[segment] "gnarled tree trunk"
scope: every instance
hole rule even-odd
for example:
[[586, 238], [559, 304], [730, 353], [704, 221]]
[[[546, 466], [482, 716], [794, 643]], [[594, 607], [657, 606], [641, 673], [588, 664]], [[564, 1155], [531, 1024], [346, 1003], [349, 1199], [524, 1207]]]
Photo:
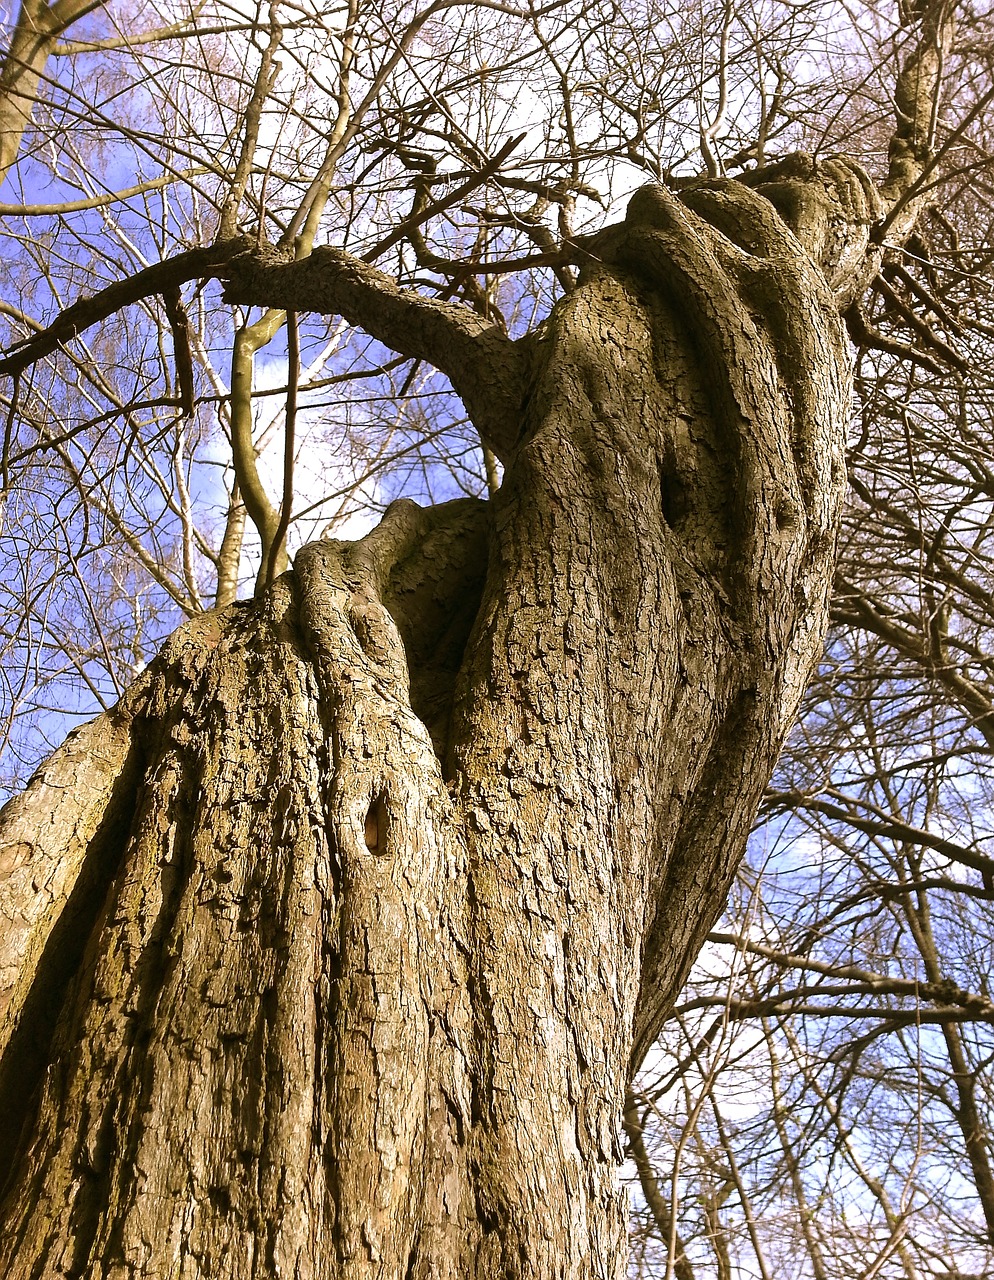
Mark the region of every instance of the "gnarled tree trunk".
[[231, 297], [288, 308], [338, 310], [405, 354], [425, 355], [445, 369], [507, 471], [497, 497], [428, 509], [399, 502], [362, 542], [313, 544], [262, 599], [188, 623], [113, 712], [71, 738], [0, 821], [8, 987], [0, 1084], [5, 1192], [0, 1268], [6, 1276], [262, 1278], [622, 1277], [626, 1215], [615, 1183], [624, 1090], [723, 901], [763, 789], [822, 641], [843, 477], [842, 442], [849, 409], [848, 354], [832, 275], [862, 230], [828, 174], [818, 186], [823, 240], [816, 265], [766, 198], [736, 183], [700, 184], [681, 201], [654, 187], [634, 196], [626, 221], [593, 239], [579, 285], [535, 335], [514, 344], [458, 310], [405, 295], [371, 269], [328, 249], [299, 264], [251, 259], [232, 270]]

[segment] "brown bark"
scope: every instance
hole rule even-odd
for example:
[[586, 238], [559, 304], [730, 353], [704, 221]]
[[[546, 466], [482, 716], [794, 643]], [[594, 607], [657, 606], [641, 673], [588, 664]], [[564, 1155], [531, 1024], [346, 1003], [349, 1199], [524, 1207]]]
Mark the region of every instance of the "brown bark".
[[[821, 643], [832, 569], [849, 393], [847, 348], [835, 300], [823, 276], [764, 198], [734, 183], [710, 183], [681, 203], [657, 188], [636, 195], [625, 223], [599, 236], [577, 287], [535, 336], [515, 345], [474, 318], [402, 295], [341, 255], [254, 268], [231, 285], [238, 297], [263, 289], [269, 306], [316, 306], [339, 271], [329, 309], [358, 310], [370, 331], [404, 351], [429, 352], [479, 411], [480, 429], [507, 465], [492, 503], [396, 504], [360, 544], [314, 544], [259, 602], [210, 615], [183, 628], [117, 708], [85, 732], [108, 760], [90, 777], [77, 745], [57, 754], [44, 778], [0, 820], [23, 871], [8, 881], [7, 918], [25, 920], [6, 960], [18, 981], [7, 1017], [0, 1113], [18, 1117], [0, 1160], [9, 1169], [0, 1262], [6, 1276], [153, 1277], [621, 1277], [625, 1258], [625, 1210], [615, 1184], [625, 1088], [723, 901], [764, 786]], [[63, 784], [86, 798], [79, 817], [46, 818], [46, 789]], [[59, 885], [36, 892], [37, 868], [61, 865]]]

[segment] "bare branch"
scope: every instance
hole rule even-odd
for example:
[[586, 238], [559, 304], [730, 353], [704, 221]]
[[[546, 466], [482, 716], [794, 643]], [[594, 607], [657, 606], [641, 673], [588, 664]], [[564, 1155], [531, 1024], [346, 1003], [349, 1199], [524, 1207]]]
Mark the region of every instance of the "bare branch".
[[153, 295], [178, 286], [190, 280], [216, 277], [222, 266], [238, 253], [243, 253], [252, 242], [246, 236], [195, 249], [155, 264], [122, 281], [118, 281], [90, 297], [79, 300], [64, 311], [51, 325], [12, 348], [0, 361], [0, 374], [16, 375], [32, 364], [52, 353], [90, 327], [127, 306]]
[[178, 182], [204, 175], [212, 171], [202, 165], [185, 170], [168, 173], [154, 179], [136, 184], [123, 190], [108, 192], [94, 197], [50, 203], [0, 203], [0, 216], [39, 216], [63, 214], [101, 208], [161, 189]]
[[448, 375], [484, 439], [503, 460], [515, 443], [526, 359], [526, 346], [510, 341], [498, 327], [459, 305], [440, 302], [399, 287], [390, 277], [346, 253], [330, 247], [319, 247], [305, 260], [290, 263], [275, 250], [263, 250], [229, 260], [225, 271], [227, 300], [234, 303], [340, 315], [404, 356], [428, 361]]

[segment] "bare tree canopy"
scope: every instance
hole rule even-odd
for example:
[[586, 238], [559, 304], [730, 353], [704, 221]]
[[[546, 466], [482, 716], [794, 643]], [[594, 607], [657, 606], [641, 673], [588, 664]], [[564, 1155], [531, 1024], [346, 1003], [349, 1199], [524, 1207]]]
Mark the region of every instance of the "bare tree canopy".
[[[987, 457], [978, 435], [987, 366], [973, 352], [993, 330], [985, 298], [991, 19], [963, 4], [925, 0], [891, 11], [820, 4], [455, 3], [314, 9], [270, 5], [131, 11], [112, 4], [20, 10], [0, 75], [5, 413], [2, 455], [6, 787], [15, 793], [0, 817], [0, 1265], [10, 1277], [621, 1277], [628, 1263], [623, 1134], [644, 1199], [632, 1265], [675, 1276], [775, 1274], [761, 1214], [789, 1200], [799, 1275], [834, 1275], [811, 1201], [832, 1198], [832, 1169], [856, 1159], [843, 1104], [865, 1085], [866, 1049], [937, 1010], [956, 1139], [991, 1237], [994, 1185], [978, 1093], [979, 1049], [957, 1023], [994, 1011], [944, 954], [929, 910], [936, 876], [990, 888], [989, 852], [933, 815], [966, 795], [969, 752], [994, 732], [985, 661]], [[907, 1206], [865, 1165], [859, 1211], [884, 1223], [853, 1275], [921, 1274]], [[758, 812], [777, 841], [823, 844], [795, 922], [777, 872], [766, 890], [752, 855], [715, 933]], [[922, 972], [859, 949], [865, 903], [891, 903]], [[722, 1116], [729, 1090], [758, 1089], [755, 1144], [740, 1146]], [[984, 1248], [959, 1226], [929, 1244], [950, 1277]], [[851, 851], [830, 902], [814, 890], [835, 846]], [[736, 1036], [765, 1084], [736, 1085], [728, 1059]], [[825, 999], [848, 1027], [807, 1048]], [[76, 718], [80, 724], [27, 782], [27, 772]], [[684, 984], [710, 933], [705, 969]]]

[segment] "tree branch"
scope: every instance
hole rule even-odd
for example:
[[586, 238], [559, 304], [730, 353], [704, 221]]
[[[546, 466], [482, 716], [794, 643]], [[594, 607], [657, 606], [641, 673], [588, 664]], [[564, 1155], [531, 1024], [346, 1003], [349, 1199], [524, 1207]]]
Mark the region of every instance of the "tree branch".
[[260, 567], [257, 590], [266, 589], [286, 566], [286, 536], [290, 525], [293, 499], [293, 479], [298, 385], [300, 374], [299, 330], [296, 313], [288, 311], [286, 315], [288, 342], [288, 378], [284, 434], [283, 491], [279, 519], [268, 554], [263, 557]]
[[942, 857], [988, 875], [994, 868], [994, 860], [972, 849], [923, 829], [902, 822], [895, 818], [884, 819], [863, 818], [840, 805], [799, 791], [777, 793], [776, 800], [783, 810], [806, 809], [843, 823], [870, 836], [878, 836], [898, 844], [909, 843], [924, 849], [930, 849]]
[[230, 261], [225, 270], [227, 302], [340, 315], [403, 356], [427, 361], [448, 375], [485, 441], [503, 461], [515, 444], [527, 357], [526, 347], [507, 338], [497, 326], [459, 305], [437, 301], [399, 287], [389, 276], [345, 252], [325, 245], [301, 261], [289, 261], [272, 249], [249, 253]]
[[843, 316], [851, 339], [857, 347], [874, 350], [916, 363], [938, 376], [942, 376], [947, 372], [944, 367], [925, 353], [895, 339], [889, 337], [870, 325], [862, 308], [857, 300], [850, 306]]
[[898, 75], [894, 92], [896, 123], [888, 149], [888, 174], [881, 193], [890, 204], [905, 194], [920, 177], [933, 152], [940, 87], [945, 56], [951, 45], [955, 29], [955, 0], [912, 0], [902, 10], [902, 27], [906, 30], [918, 29], [912, 37], [912, 48]]
[[21, 0], [18, 16], [0, 70], [0, 182], [15, 162], [35, 104], [39, 83], [58, 36], [79, 19], [103, 4], [105, 0], [58, 0], [49, 7], [44, 0]]
[[193, 279], [211, 278], [219, 274], [218, 269], [236, 254], [243, 252], [252, 242], [247, 236], [191, 250], [176, 257], [152, 265], [126, 280], [118, 281], [88, 298], [81, 299], [68, 308], [50, 325], [35, 335], [15, 345], [0, 361], [0, 373], [15, 376], [34, 363], [50, 354], [88, 328], [133, 303], [155, 294], [165, 292]]
[[923, 639], [877, 609], [853, 584], [837, 576], [837, 591], [846, 593], [832, 607], [832, 621], [860, 626], [889, 644], [898, 652], [919, 665], [956, 697], [971, 716], [971, 722], [989, 745], [994, 745], [994, 709], [985, 693], [953, 666], [936, 662]]
[[183, 416], [190, 419], [195, 411], [195, 393], [189, 319], [183, 304], [179, 286], [174, 286], [163, 291], [163, 303], [173, 340], [176, 381]]
[[324, 246], [302, 261], [290, 262], [270, 248], [257, 249], [250, 237], [237, 237], [187, 252], [154, 265], [73, 304], [50, 325], [10, 349], [0, 360], [0, 373], [15, 376], [95, 324], [130, 304], [157, 293], [163, 294], [192, 279], [224, 277], [228, 302], [279, 309], [341, 315], [405, 357], [427, 360], [448, 375], [487, 444], [503, 461], [515, 444], [527, 357], [527, 344], [510, 341], [498, 327], [458, 305], [436, 301], [400, 288], [389, 276], [339, 250]]
[[0, 216], [50, 216], [101, 208], [161, 189], [181, 181], [185, 181], [213, 172], [205, 166], [196, 166], [191, 168], [167, 173], [155, 179], [141, 182], [123, 190], [106, 192], [96, 196], [50, 203], [0, 203]]
[[[659, 1186], [654, 1166], [645, 1146], [642, 1122], [639, 1115], [638, 1098], [630, 1089], [626, 1096], [623, 1121], [629, 1147], [629, 1153], [636, 1167], [644, 1199], [660, 1238], [664, 1243], [669, 1241], [673, 1228], [670, 1206]], [[681, 1238], [677, 1235], [673, 1273], [677, 1280], [695, 1280], [695, 1274]]]
[[[917, 27], [910, 52], [897, 77], [894, 94], [896, 124], [888, 148], [888, 173], [880, 192], [887, 209], [886, 216], [874, 230], [873, 240], [880, 245], [887, 239], [901, 245], [917, 222], [925, 192], [923, 183], [950, 141], [935, 155], [934, 144], [945, 56], [952, 45], [956, 27], [957, 0], [912, 0], [902, 11], [902, 26], [906, 31]], [[953, 136], [958, 136], [981, 107], [976, 103]]]

